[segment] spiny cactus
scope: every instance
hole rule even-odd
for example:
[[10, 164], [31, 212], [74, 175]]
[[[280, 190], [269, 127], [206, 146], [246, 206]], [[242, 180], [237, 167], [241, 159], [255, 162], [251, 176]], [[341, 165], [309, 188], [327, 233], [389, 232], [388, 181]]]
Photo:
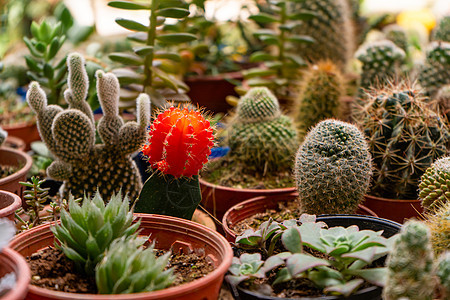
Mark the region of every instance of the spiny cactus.
[[230, 124], [228, 141], [234, 161], [253, 166], [258, 170], [263, 171], [284, 170], [290, 168], [293, 156], [298, 146], [296, 129], [294, 127], [290, 118], [282, 114], [280, 110], [277, 98], [265, 87], [256, 87], [249, 90], [241, 99], [238, 104], [236, 115]]
[[447, 251], [438, 258], [436, 274], [439, 280], [440, 286], [441, 287], [442, 299], [448, 299], [449, 296], [450, 298], [450, 250]]
[[300, 90], [295, 109], [296, 121], [299, 131], [299, 138], [302, 140], [310, 128], [320, 121], [328, 118], [339, 117], [341, 106], [340, 98], [344, 92], [344, 83], [341, 73], [331, 61], [324, 61], [310, 67], [308, 72], [305, 75]]
[[70, 191], [75, 197], [83, 197], [84, 193], [93, 194], [97, 188], [103, 198], [109, 198], [121, 189], [133, 199], [137, 198], [142, 185], [138, 169], [129, 155], [139, 149], [146, 136], [146, 128], [149, 122], [150, 101], [147, 95], [141, 94], [137, 100], [137, 122], [124, 123], [118, 113], [119, 85], [117, 78], [112, 74], [98, 71], [96, 75], [98, 96], [104, 113], [98, 124], [97, 129], [103, 143], [95, 145], [95, 125], [92, 111], [85, 100], [87, 95], [89, 83], [84, 64], [84, 59], [80, 54], [74, 53], [68, 56], [68, 89], [63, 93], [69, 106], [65, 111], [61, 107], [54, 105], [47, 105], [47, 100], [44, 92], [36, 82], [31, 83], [27, 95], [27, 101], [37, 115], [37, 123], [41, 137], [52, 153], [57, 158], [47, 169], [48, 176], [57, 180], [65, 181], [61, 191], [67, 196]]
[[406, 299], [413, 300], [432, 300], [435, 286], [435, 281], [433, 277], [433, 255], [430, 244], [430, 232], [426, 225], [418, 221], [411, 220], [404, 224], [400, 233], [387, 260], [388, 276], [385, 287], [383, 291], [383, 299], [388, 300]]
[[381, 40], [370, 43], [361, 46], [355, 54], [355, 57], [362, 62], [361, 83], [360, 84], [361, 88], [366, 89], [372, 86], [380, 86], [397, 75], [398, 70], [405, 58], [405, 52], [391, 41], [387, 40]]
[[431, 97], [435, 97], [439, 90], [444, 86], [450, 84], [450, 42], [432, 42], [429, 47], [427, 54], [426, 62], [423, 67], [419, 70], [418, 81], [422, 87], [426, 90], [427, 95]]
[[450, 84], [448, 84], [439, 89], [435, 99], [437, 100], [439, 106], [442, 113], [446, 115], [448, 120], [450, 117]]
[[114, 241], [109, 248], [101, 262], [97, 266], [95, 275], [97, 288], [100, 294], [125, 294], [145, 292], [160, 290], [165, 288], [172, 284], [174, 278], [172, 269], [165, 270], [170, 257], [170, 251], [156, 258], [153, 244], [144, 249], [143, 244], [146, 239], [139, 239], [134, 236], [130, 238], [123, 237]]
[[300, 206], [303, 213], [314, 214], [341, 213], [354, 213], [362, 200], [369, 186], [372, 171], [371, 158], [368, 147], [363, 135], [356, 126], [339, 120], [328, 119], [319, 123], [309, 132], [297, 153], [294, 172], [298, 190]]
[[114, 239], [125, 236], [126, 237], [135, 233], [139, 226], [140, 222], [131, 225], [133, 220], [133, 213], [129, 211], [129, 199], [126, 195], [123, 199], [120, 190], [117, 195], [112, 196], [106, 206], [98, 191], [92, 199], [84, 197], [81, 207], [72, 199], [69, 200], [69, 214], [64, 208], [61, 212], [61, 223], [51, 227], [52, 232], [61, 245], [59, 246], [67, 257], [75, 262], [77, 267], [88, 274], [93, 274], [95, 266], [102, 260], [105, 251], [110, 245]]
[[386, 39], [390, 40], [391, 41], [397, 46], [402, 49], [407, 55], [408, 51], [408, 38], [405, 29], [402, 27], [396, 24], [392, 24], [383, 28], [383, 32], [385, 35]]
[[426, 216], [427, 221], [426, 222], [431, 231], [431, 243], [434, 251], [437, 255], [446, 251], [450, 249], [450, 201], [440, 205], [432, 212], [427, 213]]
[[417, 188], [420, 178], [433, 161], [447, 153], [446, 145], [449, 139], [448, 127], [444, 119], [428, 105], [427, 99], [422, 96], [421, 91], [404, 83], [388, 86], [381, 90], [373, 89], [366, 95], [366, 104], [358, 108], [354, 116], [355, 120], [362, 128], [369, 142], [369, 147], [374, 160], [375, 169], [371, 194], [386, 198], [409, 199], [417, 199]]
[[425, 173], [422, 175], [420, 184], [419, 185], [419, 196], [422, 205], [426, 211], [432, 211], [437, 208], [441, 205], [446, 202], [450, 202], [450, 157], [444, 157], [446, 158], [441, 158], [434, 162], [431, 167], [427, 169]]
[[351, 12], [347, 0], [307, 0], [298, 2], [294, 7], [295, 11], [300, 9], [314, 12], [317, 16], [305, 22], [300, 26], [294, 29], [294, 32], [299, 35], [308, 35], [314, 39], [316, 43], [309, 45], [299, 45], [298, 50], [302, 57], [306, 58], [311, 62], [315, 63], [321, 60], [329, 59], [343, 69], [351, 57], [354, 50], [353, 29], [351, 22]]
[[4, 130], [0, 127], [0, 146], [4, 143], [8, 135], [8, 132]]
[[446, 15], [448, 16], [444, 16], [439, 22], [438, 25], [434, 28], [432, 36], [432, 40], [439, 41], [450, 42], [450, 15]]

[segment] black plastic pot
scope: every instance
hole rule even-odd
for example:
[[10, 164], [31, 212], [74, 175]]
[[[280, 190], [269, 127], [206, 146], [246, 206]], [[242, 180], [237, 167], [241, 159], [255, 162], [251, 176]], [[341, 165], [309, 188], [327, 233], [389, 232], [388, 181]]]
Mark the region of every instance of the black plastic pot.
[[[342, 226], [347, 227], [353, 225], [357, 225], [360, 230], [369, 230], [378, 231], [383, 230], [383, 236], [388, 238], [400, 232], [401, 224], [390, 220], [370, 216], [356, 215], [347, 215], [337, 214], [335, 215], [321, 215], [317, 217], [317, 221], [323, 221], [330, 227]], [[285, 298], [273, 297], [264, 295], [244, 289], [239, 286], [233, 286], [229, 284], [229, 286], [234, 298], [238, 300], [254, 300], [258, 299], [265, 300], [316, 300], [320, 299], [327, 300], [335, 300], [339, 299], [352, 300], [382, 300], [382, 287], [373, 286], [360, 290], [356, 293], [346, 298], [337, 296], [304, 297], [300, 298]]]

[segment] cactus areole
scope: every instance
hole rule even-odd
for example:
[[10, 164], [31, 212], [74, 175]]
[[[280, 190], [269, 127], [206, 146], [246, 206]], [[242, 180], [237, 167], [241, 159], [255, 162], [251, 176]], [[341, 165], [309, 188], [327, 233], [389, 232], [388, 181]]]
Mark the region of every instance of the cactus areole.
[[199, 111], [171, 107], [159, 114], [152, 124], [149, 133], [148, 144], [144, 146], [142, 152], [147, 157], [152, 169], [152, 174], [144, 185], [135, 208], [136, 212], [161, 214], [190, 219], [201, 200], [201, 196], [198, 178], [199, 171], [208, 160], [214, 141], [213, 130], [209, 123]]

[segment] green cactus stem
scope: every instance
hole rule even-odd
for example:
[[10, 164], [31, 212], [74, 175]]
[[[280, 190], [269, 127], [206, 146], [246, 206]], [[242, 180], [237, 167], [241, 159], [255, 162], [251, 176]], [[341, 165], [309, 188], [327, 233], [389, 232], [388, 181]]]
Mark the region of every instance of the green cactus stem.
[[427, 211], [432, 211], [440, 206], [446, 202], [450, 202], [450, 157], [446, 157], [439, 159], [432, 164], [421, 177], [421, 181], [419, 185], [419, 198], [423, 207]]
[[427, 57], [425, 63], [419, 71], [418, 80], [420, 84], [425, 90], [427, 95], [433, 98], [436, 96], [440, 89], [446, 85], [450, 84], [450, 42], [445, 42], [437, 41], [431, 43], [427, 52]]

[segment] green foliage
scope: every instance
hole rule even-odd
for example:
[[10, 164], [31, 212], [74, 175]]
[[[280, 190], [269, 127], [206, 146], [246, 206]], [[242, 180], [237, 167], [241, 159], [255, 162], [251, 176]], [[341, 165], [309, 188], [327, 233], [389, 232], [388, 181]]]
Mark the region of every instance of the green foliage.
[[170, 257], [170, 251], [159, 257], [155, 257], [154, 244], [144, 248], [143, 244], [145, 239], [140, 239], [135, 236], [128, 237], [124, 237], [114, 240], [108, 249], [104, 257], [97, 266], [95, 275], [97, 287], [100, 294], [125, 294], [147, 292], [163, 289], [171, 285], [174, 279], [173, 270], [169, 269], [165, 270]]
[[133, 220], [133, 213], [129, 211], [129, 199], [126, 195], [123, 199], [120, 190], [117, 195], [113, 195], [106, 206], [98, 191], [92, 199], [84, 196], [83, 203], [80, 207], [72, 198], [68, 201], [69, 213], [64, 208], [61, 212], [61, 222], [50, 229], [60, 244], [56, 246], [61, 249], [67, 257], [73, 261], [79, 269], [87, 274], [93, 274], [96, 266], [103, 258], [105, 251], [115, 239], [132, 235], [138, 229], [140, 222], [131, 225]]
[[142, 185], [138, 169], [129, 155], [140, 148], [146, 137], [146, 128], [149, 123], [150, 102], [147, 95], [141, 94], [137, 100], [137, 122], [129, 122], [125, 123], [118, 113], [119, 85], [117, 78], [111, 73], [97, 72], [97, 93], [105, 115], [98, 121], [97, 130], [103, 144], [95, 144], [95, 125], [92, 111], [86, 100], [89, 84], [83, 57], [76, 53], [68, 55], [68, 88], [64, 94], [69, 107], [64, 110], [59, 106], [47, 105], [47, 100], [44, 92], [36, 82], [31, 83], [27, 95], [27, 100], [30, 106], [37, 115], [37, 122], [40, 134], [42, 139], [56, 159], [47, 169], [47, 175], [51, 178], [65, 182], [62, 188], [63, 193], [68, 196], [69, 191], [76, 197], [81, 197], [85, 194], [92, 195], [97, 188], [103, 198], [108, 198], [121, 189], [133, 199], [137, 198]]
[[450, 42], [450, 15], [447, 15], [442, 18], [434, 29], [432, 35], [432, 40], [438, 41], [449, 42]]
[[419, 189], [419, 198], [423, 207], [427, 211], [433, 211], [441, 206], [444, 202], [450, 202], [450, 157], [445, 157], [437, 160], [428, 168], [422, 176], [420, 180]]
[[425, 63], [419, 71], [418, 80], [420, 84], [425, 90], [427, 95], [434, 98], [441, 88], [446, 85], [450, 84], [450, 42], [443, 42], [439, 41], [437, 42], [432, 42], [429, 47]]
[[[371, 263], [389, 253], [394, 238], [385, 239], [380, 232], [361, 230], [356, 226], [326, 228], [326, 224], [322, 222], [316, 222], [315, 216], [304, 214], [299, 219], [301, 225], [297, 225], [297, 220], [289, 220], [281, 224], [271, 221], [263, 223], [257, 231], [249, 230], [236, 238], [236, 244], [243, 249], [252, 250], [263, 249], [261, 241], [276, 244], [280, 239], [282, 246], [276, 254], [265, 252], [263, 261], [260, 254], [242, 254], [239, 258], [235, 257], [229, 270], [231, 274], [226, 277], [232, 284], [236, 285], [243, 281], [250, 283], [257, 278], [266, 278], [275, 277], [272, 286], [300, 278], [306, 278], [310, 280], [326, 294], [341, 295], [347, 297], [354, 292], [366, 281], [373, 285], [384, 286], [386, 272], [386, 268], [367, 268]], [[322, 259], [303, 252], [303, 247], [307, 247], [324, 254]]]
[[236, 116], [232, 120], [229, 125], [229, 129], [228, 144], [231, 150], [230, 154], [235, 162], [240, 163], [246, 166], [251, 166], [263, 173], [281, 171], [290, 169], [292, 165], [292, 158], [298, 146], [296, 129], [293, 126], [291, 118], [281, 114], [277, 98], [266, 87], [257, 87], [249, 90], [241, 99], [238, 104]]
[[417, 188], [420, 178], [433, 161], [447, 153], [446, 145], [449, 139], [448, 126], [442, 117], [427, 103], [427, 99], [422, 96], [421, 91], [404, 84], [387, 86], [383, 89], [373, 89], [366, 95], [365, 104], [359, 108], [355, 115], [356, 123], [360, 125], [368, 140], [370, 151], [373, 157], [375, 169], [371, 194], [385, 198], [408, 199], [417, 199]]
[[150, 23], [145, 25], [133, 20], [121, 18], [116, 19], [116, 23], [126, 29], [135, 32], [127, 37], [140, 45], [133, 48], [133, 53], [113, 53], [108, 56], [111, 60], [134, 68], [116, 69], [114, 72], [122, 86], [127, 86], [128, 92], [126, 98], [122, 97], [122, 100], [127, 100], [134, 99], [142, 92], [150, 96], [155, 106], [161, 108], [166, 106], [166, 99], [173, 101], [187, 102], [189, 100], [184, 93], [189, 89], [184, 83], [173, 75], [178, 70], [168, 70], [165, 66], [164, 61], [160, 59], [176, 62], [180, 61], [180, 57], [177, 52], [166, 51], [169, 45], [173, 45], [192, 41], [196, 39], [195, 35], [183, 32], [167, 33], [161, 33], [161, 27], [165, 22], [166, 18], [183, 19], [189, 15], [188, 5], [184, 0], [166, 1], [159, 0], [151, 1], [150, 4], [138, 2], [117, 0], [108, 2], [108, 6], [126, 10], [144, 10], [149, 12], [150, 16]]
[[426, 225], [418, 221], [412, 220], [404, 224], [398, 237], [394, 244], [386, 263], [388, 271], [386, 285], [383, 291], [383, 299], [390, 300], [399, 299], [422, 300], [433, 299], [435, 284], [433, 276], [433, 253], [430, 244], [430, 232]]
[[320, 62], [316, 65], [311, 66], [308, 71], [304, 76], [298, 97], [296, 100], [295, 119], [299, 132], [300, 141], [302, 140], [309, 129], [320, 121], [328, 118], [339, 117], [341, 110], [341, 105], [340, 98], [344, 93], [344, 81], [341, 74], [334, 64], [330, 61]]
[[369, 186], [372, 173], [371, 157], [364, 136], [356, 126], [345, 122], [329, 119], [317, 124], [308, 134], [297, 152], [294, 171], [299, 197], [300, 208], [302, 212], [311, 214], [348, 213], [354, 213], [362, 200]]

